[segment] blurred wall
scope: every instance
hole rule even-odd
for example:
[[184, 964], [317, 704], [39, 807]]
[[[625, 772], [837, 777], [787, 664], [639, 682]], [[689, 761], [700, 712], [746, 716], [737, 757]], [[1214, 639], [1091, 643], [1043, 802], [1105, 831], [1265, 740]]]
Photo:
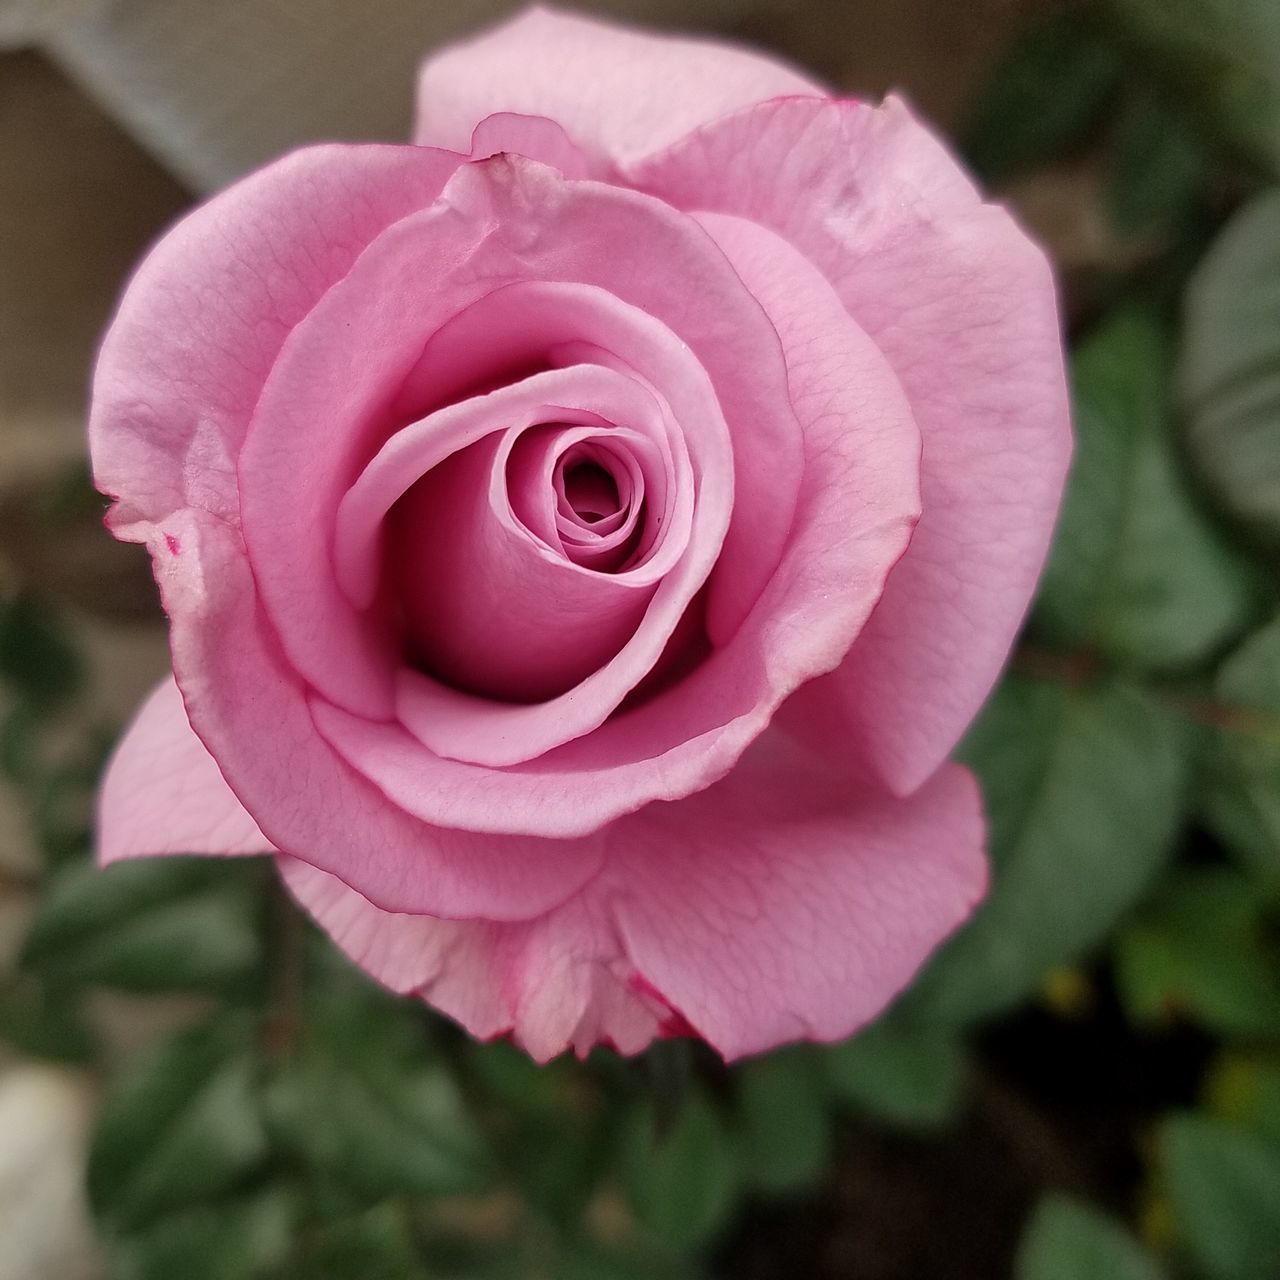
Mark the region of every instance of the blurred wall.
[[[398, 139], [408, 131], [414, 70], [422, 53], [522, 7], [511, 0], [223, 0], [0, 0], [0, 34], [39, 39], [67, 72], [194, 189], [211, 189], [295, 145], [317, 139]], [[740, 35], [808, 65], [842, 88], [871, 93], [906, 84], [933, 115], [952, 116], [976, 70], [983, 66], [1030, 0], [900, 0], [890, 4], [833, 0], [591, 0], [571, 7], [628, 20]]]

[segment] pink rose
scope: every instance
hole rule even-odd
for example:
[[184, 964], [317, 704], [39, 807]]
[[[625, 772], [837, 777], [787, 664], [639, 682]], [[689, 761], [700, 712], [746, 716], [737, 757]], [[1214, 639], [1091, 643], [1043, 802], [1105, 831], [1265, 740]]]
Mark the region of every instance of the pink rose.
[[945, 759], [993, 684], [1033, 591], [1064, 481], [1070, 435], [1053, 289], [1047, 262], [1003, 209], [985, 205], [948, 153], [901, 104], [837, 100], [791, 69], [745, 51], [534, 10], [424, 65], [415, 146], [317, 146], [286, 156], [194, 211], [157, 246], [133, 279], [100, 354], [90, 431], [96, 475], [117, 537], [147, 543], [170, 619], [174, 677], [152, 695], [116, 751], [101, 793], [101, 857], [275, 852], [287, 886], [344, 950], [385, 985], [421, 996], [483, 1037], [509, 1033], [537, 1059], [604, 1041], [632, 1053], [658, 1035], [691, 1028], [731, 1058], [795, 1038], [842, 1038], [876, 1015], [982, 895], [984, 825], [974, 780]]

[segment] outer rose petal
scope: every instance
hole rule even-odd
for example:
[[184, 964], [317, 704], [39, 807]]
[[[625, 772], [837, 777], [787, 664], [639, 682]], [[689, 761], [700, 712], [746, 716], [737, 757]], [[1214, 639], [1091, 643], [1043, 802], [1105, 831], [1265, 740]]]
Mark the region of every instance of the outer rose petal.
[[987, 882], [981, 797], [969, 772], [947, 764], [911, 796], [901, 799], [818, 778], [820, 761], [796, 771], [740, 765], [725, 782], [681, 806], [651, 806], [635, 832], [636, 844], [609, 865], [621, 879], [615, 914], [628, 956], [649, 984], [727, 1059], [755, 1053], [798, 1038], [826, 1041], [844, 1038], [876, 1017], [909, 982], [932, 951], [964, 921], [982, 898]]
[[171, 677], [167, 679], [148, 697], [112, 754], [100, 790], [98, 817], [98, 859], [105, 864], [127, 858], [186, 853], [248, 855], [275, 851], [228, 787], [215, 762], [190, 727], [180, 692]]
[[296, 152], [244, 179], [189, 214], [160, 241], [134, 275], [103, 344], [95, 373], [89, 435], [97, 488], [120, 499], [110, 518], [117, 537], [145, 541], [147, 524], [192, 505], [237, 525], [240, 518], [234, 466], [254, 407], [288, 333], [378, 234], [393, 222], [432, 202], [461, 158], [421, 147], [327, 145]]
[[450, 47], [428, 59], [420, 72], [415, 142], [467, 152], [475, 126], [495, 112], [547, 117], [560, 125], [575, 143], [597, 157], [624, 162], [665, 146], [704, 123], [751, 104], [784, 95], [825, 95], [828, 91], [791, 68], [752, 52], [709, 41], [644, 34], [598, 21], [535, 7], [472, 41]]
[[548, 915], [527, 923], [497, 924], [484, 921], [456, 921], [381, 911], [335, 878], [293, 859], [280, 859], [281, 873], [292, 892], [345, 952], [376, 979], [400, 993], [421, 996], [484, 1040], [509, 1033], [537, 1060], [545, 1062], [572, 1045], [582, 1056], [602, 1041], [627, 1054], [639, 1052], [653, 1039], [670, 1010], [628, 982], [629, 967], [622, 958], [607, 911], [591, 892], [583, 893]]
[[604, 872], [569, 903], [530, 923], [499, 925], [386, 913], [314, 868], [284, 860], [281, 867], [291, 890], [352, 958], [392, 989], [420, 995], [484, 1038], [508, 1032], [537, 1059], [545, 1060], [571, 1046], [583, 1053], [602, 1040], [633, 1053], [673, 1022], [686, 1023], [731, 1059], [798, 1038], [841, 1039], [877, 1015], [939, 942], [968, 915], [984, 889], [983, 826], [976, 788], [966, 771], [949, 765], [909, 800], [851, 788], [814, 757], [780, 758], [775, 735], [724, 782], [678, 805], [653, 805], [609, 828], [609, 860]]
[[708, 126], [633, 170], [633, 181], [684, 209], [735, 214], [776, 230], [817, 266], [893, 366], [923, 434], [923, 518], [865, 629], [840, 669], [802, 689], [783, 712], [819, 740], [847, 742], [876, 775], [906, 794], [936, 770], [989, 692], [1029, 603], [1048, 545], [1070, 454], [1069, 417], [1052, 277], [1046, 260], [1004, 210], [985, 205], [943, 147], [894, 99], [877, 109], [850, 102], [791, 101], [764, 104]]

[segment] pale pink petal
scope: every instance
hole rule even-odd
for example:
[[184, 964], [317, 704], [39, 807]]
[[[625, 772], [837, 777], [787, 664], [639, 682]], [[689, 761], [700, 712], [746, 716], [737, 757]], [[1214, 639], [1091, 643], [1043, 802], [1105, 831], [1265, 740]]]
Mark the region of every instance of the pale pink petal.
[[923, 519], [866, 629], [840, 670], [802, 690], [787, 708], [788, 717], [820, 740], [839, 741], [896, 790], [909, 793], [945, 758], [991, 688], [1029, 603], [1047, 548], [1070, 453], [1070, 431], [1053, 282], [1046, 260], [1003, 209], [984, 205], [943, 147], [894, 99], [877, 109], [855, 103], [788, 100], [760, 106], [708, 127], [634, 170], [637, 183], [683, 208], [739, 215], [775, 230], [816, 265], [892, 365], [923, 434]]
[[133, 276], [102, 347], [95, 375], [89, 433], [97, 487], [118, 500], [110, 521], [117, 536], [144, 541], [147, 525], [191, 505], [234, 523], [240, 521], [234, 469], [240, 445], [265, 380], [290, 330], [387, 225], [431, 203], [461, 158], [425, 148], [329, 145], [300, 150], [242, 180], [187, 216], [160, 241]]
[[759, 745], [728, 780], [679, 804], [652, 806], [608, 828], [609, 863], [575, 898], [536, 920], [508, 925], [386, 913], [315, 868], [281, 860], [289, 887], [345, 951], [377, 979], [400, 992], [418, 994], [481, 1037], [509, 1033], [540, 1062], [572, 1047], [581, 1054], [600, 1041], [632, 1053], [673, 1025], [689, 1025], [731, 1059], [793, 1039], [842, 1039], [877, 1015], [907, 983], [935, 946], [969, 915], [986, 883], [980, 803], [970, 775], [951, 765], [906, 801], [859, 789], [839, 779], [823, 760], [773, 743]]
[[517, 923], [502, 926], [479, 920], [453, 920], [381, 910], [336, 877], [296, 859], [281, 857], [276, 862], [289, 889], [347, 955], [385, 986], [401, 995], [416, 992], [438, 980], [452, 999], [441, 1004], [478, 1037], [485, 1039], [507, 1032], [512, 1022], [503, 996], [503, 981], [497, 970], [497, 942], [503, 930], [520, 931], [528, 926]]
[[100, 788], [97, 824], [99, 861], [105, 864], [129, 858], [168, 854], [251, 855], [274, 851], [272, 846], [227, 785], [215, 762], [190, 726], [180, 692], [172, 678], [165, 679], [145, 701], [113, 751]]
[[516, 920], [540, 914], [572, 895], [597, 870], [603, 853], [599, 839], [549, 840], [513, 835], [476, 835], [429, 826], [407, 814], [341, 760], [314, 727], [304, 687], [285, 662], [255, 598], [250, 570], [237, 531], [205, 513], [188, 511], [167, 519], [162, 532], [181, 549], [167, 560], [157, 558], [157, 577], [170, 620], [175, 673], [194, 727], [214, 755], [228, 784], [276, 848], [326, 869], [387, 909]]
[[615, 914], [625, 950], [635, 968], [695, 1029], [729, 1059], [757, 1052], [794, 1039], [837, 1040], [872, 1020], [905, 988], [932, 950], [969, 916], [985, 890], [984, 830], [979, 792], [968, 772], [949, 764], [907, 799], [857, 789], [822, 775], [821, 758], [815, 755], [799, 769], [748, 757], [723, 783], [679, 805], [648, 807], [628, 828], [627, 847], [609, 861], [608, 874], [616, 877]]
[[626, 161], [671, 143], [699, 125], [743, 107], [783, 95], [826, 95], [826, 89], [787, 66], [751, 51], [714, 41], [644, 34], [593, 19], [536, 7], [478, 37], [436, 53], [423, 66], [419, 81], [415, 142], [466, 151], [476, 125], [493, 113], [516, 113], [553, 119], [587, 154], [605, 160]]
[[540, 117], [500, 111], [481, 120], [473, 130], [469, 151], [472, 159], [482, 159], [505, 152], [524, 156], [551, 165], [569, 178], [590, 177], [591, 163], [556, 122]]
[[610, 1043], [622, 1053], [636, 1053], [654, 1038], [669, 1013], [660, 1001], [628, 984], [629, 967], [621, 955], [606, 907], [589, 890], [549, 914], [531, 922], [499, 924], [384, 912], [331, 876], [303, 863], [281, 858], [279, 867], [290, 890], [343, 950], [372, 976], [398, 993], [418, 995], [483, 1039], [509, 1034], [538, 1061], [545, 1062], [572, 1046], [583, 1057], [596, 1043]]

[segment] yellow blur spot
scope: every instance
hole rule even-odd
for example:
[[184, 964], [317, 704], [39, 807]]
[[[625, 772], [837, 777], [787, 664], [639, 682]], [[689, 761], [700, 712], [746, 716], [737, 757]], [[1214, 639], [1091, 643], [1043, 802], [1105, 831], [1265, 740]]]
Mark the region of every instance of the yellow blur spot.
[[1204, 1086], [1204, 1104], [1210, 1113], [1228, 1122], [1238, 1122], [1248, 1116], [1257, 1104], [1260, 1074], [1258, 1064], [1251, 1059], [1224, 1052], [1212, 1068]]
[[1161, 1195], [1152, 1194], [1147, 1197], [1139, 1218], [1139, 1226], [1142, 1237], [1153, 1250], [1159, 1253], [1168, 1253], [1172, 1248], [1176, 1239], [1176, 1221], [1172, 1206], [1167, 1198]]
[[1051, 971], [1044, 980], [1042, 988], [1042, 998], [1053, 1012], [1064, 1018], [1078, 1018], [1086, 1015], [1094, 1008], [1094, 994], [1091, 982], [1082, 969], [1065, 967]]

